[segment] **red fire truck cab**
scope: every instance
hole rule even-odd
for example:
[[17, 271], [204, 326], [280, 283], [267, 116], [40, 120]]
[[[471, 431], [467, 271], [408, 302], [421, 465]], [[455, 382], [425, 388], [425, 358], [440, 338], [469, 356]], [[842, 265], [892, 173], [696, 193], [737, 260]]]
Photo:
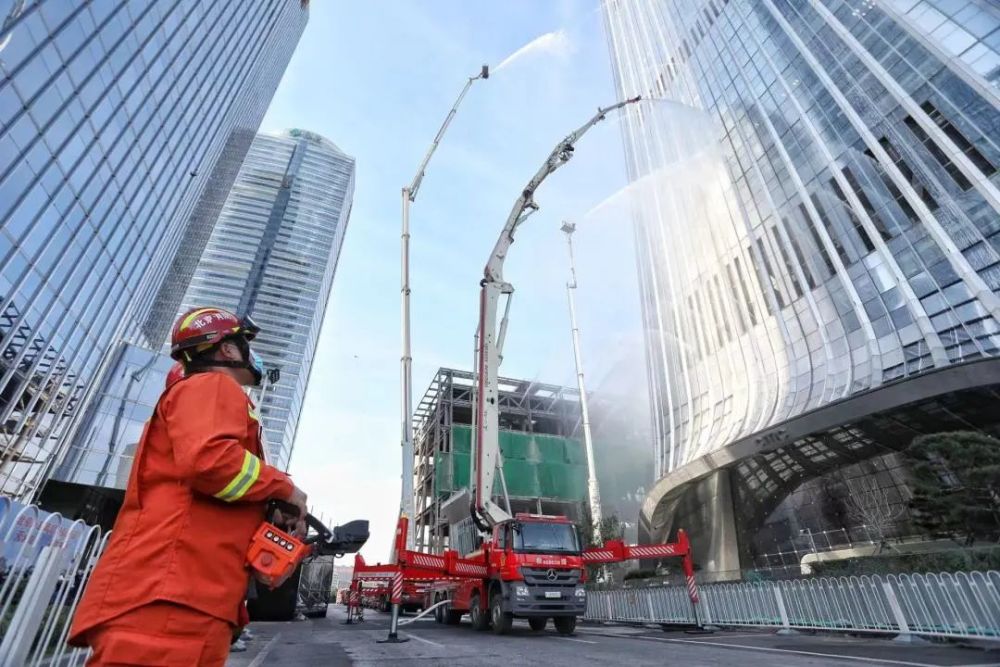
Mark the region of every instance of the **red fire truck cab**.
[[464, 556], [464, 561], [480, 561], [486, 565], [484, 578], [459, 578], [435, 581], [427, 588], [425, 604], [429, 606], [445, 600], [450, 602], [435, 609], [438, 622], [457, 624], [463, 615], [469, 613], [474, 629], [485, 630], [492, 626], [495, 633], [504, 634], [510, 630], [514, 618], [526, 618], [534, 631], [542, 630], [550, 617], [560, 633], [569, 634], [574, 631], [577, 618], [586, 612], [585, 568], [580, 540], [575, 527], [566, 517], [531, 514], [517, 514], [513, 520], [498, 524], [494, 527], [491, 539], [474, 552]]

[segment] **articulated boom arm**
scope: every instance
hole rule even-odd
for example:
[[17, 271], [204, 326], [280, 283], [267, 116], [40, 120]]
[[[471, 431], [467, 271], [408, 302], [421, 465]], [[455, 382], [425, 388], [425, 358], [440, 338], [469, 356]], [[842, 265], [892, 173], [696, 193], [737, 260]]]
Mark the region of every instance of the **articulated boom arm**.
[[[496, 524], [511, 518], [510, 513], [492, 501], [496, 468], [499, 462], [499, 444], [498, 369], [501, 359], [513, 286], [503, 280], [503, 265], [517, 229], [538, 207], [534, 200], [534, 193], [544, 180], [573, 156], [575, 144], [590, 128], [605, 118], [608, 113], [640, 100], [638, 96], [598, 110], [592, 118], [558, 143], [540, 168], [527, 184], [513, 205], [504, 227], [485, 267], [480, 299], [479, 344], [476, 361], [478, 380], [476, 395], [476, 431], [474, 443], [471, 514], [478, 528], [484, 532]], [[507, 295], [504, 315], [497, 332], [497, 314], [501, 295]]]
[[538, 207], [534, 201], [534, 193], [545, 179], [568, 161], [573, 155], [576, 142], [592, 127], [606, 118], [608, 113], [641, 100], [638, 96], [598, 110], [593, 117], [558, 143], [541, 167], [524, 188], [519, 198], [515, 201], [502, 232], [485, 267], [485, 281], [503, 282], [503, 264], [509, 248], [514, 240], [513, 235], [519, 225]]

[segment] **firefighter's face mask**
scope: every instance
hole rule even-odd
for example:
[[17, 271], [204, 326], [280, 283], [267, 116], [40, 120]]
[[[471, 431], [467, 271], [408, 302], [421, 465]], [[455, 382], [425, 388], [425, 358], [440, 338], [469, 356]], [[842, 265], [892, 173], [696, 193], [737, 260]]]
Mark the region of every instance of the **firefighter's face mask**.
[[252, 378], [251, 382], [243, 383], [252, 386], [260, 386], [264, 375], [264, 366], [261, 358], [251, 350], [249, 342], [244, 338], [240, 336], [236, 336], [227, 340], [236, 346], [240, 353], [240, 360], [217, 360], [209, 362], [205, 365], [214, 366], [219, 366], [242, 369], [246, 370], [251, 374]]
[[265, 373], [263, 361], [252, 349], [249, 352], [249, 366], [248, 368], [254, 376], [255, 380], [255, 386], [259, 386], [261, 383]]
[[241, 366], [247, 370], [252, 374], [253, 378], [252, 386], [260, 386], [264, 375], [264, 367], [262, 359], [250, 348], [250, 343], [243, 338], [238, 338], [237, 342], [242, 355], [243, 360]]

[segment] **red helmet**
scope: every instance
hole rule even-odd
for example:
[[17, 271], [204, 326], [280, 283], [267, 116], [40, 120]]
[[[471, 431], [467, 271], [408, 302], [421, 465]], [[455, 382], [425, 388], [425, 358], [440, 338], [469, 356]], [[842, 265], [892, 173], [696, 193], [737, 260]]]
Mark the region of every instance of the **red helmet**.
[[166, 377], [165, 385], [165, 389], [169, 389], [173, 385], [185, 377], [185, 370], [183, 364], [179, 361], [174, 363]]
[[191, 359], [185, 354], [189, 351], [201, 352], [219, 343], [226, 338], [240, 336], [249, 342], [258, 334], [259, 328], [248, 317], [240, 318], [230, 312], [219, 308], [210, 307], [194, 309], [187, 312], [178, 319], [173, 328], [171, 338], [171, 357], [178, 360], [184, 358]]

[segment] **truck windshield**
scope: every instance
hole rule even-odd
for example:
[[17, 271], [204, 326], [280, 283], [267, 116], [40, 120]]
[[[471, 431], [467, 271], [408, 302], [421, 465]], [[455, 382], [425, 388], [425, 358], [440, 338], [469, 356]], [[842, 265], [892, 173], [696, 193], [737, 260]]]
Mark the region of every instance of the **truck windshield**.
[[580, 548], [576, 531], [573, 524], [533, 522], [525, 522], [514, 528], [514, 542], [513, 546], [515, 551], [539, 553], [580, 553]]

